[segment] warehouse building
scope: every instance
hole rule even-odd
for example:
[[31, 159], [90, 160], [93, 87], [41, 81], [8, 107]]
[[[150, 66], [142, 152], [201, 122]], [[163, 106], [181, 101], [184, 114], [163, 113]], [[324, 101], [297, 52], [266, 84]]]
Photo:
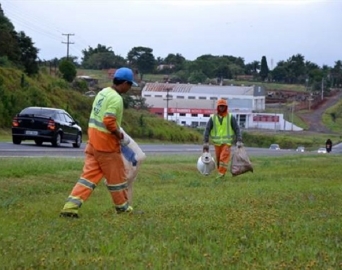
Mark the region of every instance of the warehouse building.
[[147, 83], [142, 90], [141, 96], [146, 99], [146, 104], [150, 105], [150, 112], [154, 113], [167, 120], [175, 122], [180, 125], [195, 127], [204, 127], [209, 119], [210, 115], [216, 112], [216, 101], [221, 98], [226, 99], [228, 103], [229, 110], [235, 117], [240, 127], [248, 129], [249, 128], [272, 129], [281, 130], [302, 130], [283, 119], [283, 114], [271, 114], [265, 113], [266, 90], [260, 86], [236, 86], [232, 85], [226, 86], [217, 85], [187, 84], [153, 83]]

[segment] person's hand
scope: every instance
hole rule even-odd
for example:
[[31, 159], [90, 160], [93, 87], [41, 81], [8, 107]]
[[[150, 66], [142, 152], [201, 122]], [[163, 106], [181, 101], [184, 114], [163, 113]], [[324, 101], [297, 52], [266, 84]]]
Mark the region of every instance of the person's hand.
[[209, 143], [204, 143], [203, 146], [203, 152], [209, 152]]
[[243, 147], [243, 145], [242, 141], [237, 141], [236, 146], [239, 148]]
[[130, 138], [126, 136], [125, 137], [123, 133], [121, 133], [121, 138], [120, 142], [121, 146], [127, 146], [130, 142]]

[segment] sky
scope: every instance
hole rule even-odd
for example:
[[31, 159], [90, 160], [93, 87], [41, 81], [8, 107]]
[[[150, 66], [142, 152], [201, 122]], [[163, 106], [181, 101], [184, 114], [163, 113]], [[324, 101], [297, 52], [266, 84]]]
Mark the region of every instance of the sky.
[[285, 61], [295, 54], [302, 54], [306, 60], [320, 65], [334, 66], [337, 60], [342, 60], [342, 0], [230, 0], [132, 0], [0, 0], [5, 16], [11, 20], [17, 32], [24, 31], [32, 40], [39, 50], [39, 59], [46, 60], [67, 56], [67, 44], [69, 36], [69, 54], [82, 59], [82, 51], [90, 47], [95, 48], [99, 44], [112, 48], [115, 54], [125, 57], [133, 47], [142, 46], [151, 48], [155, 57], [165, 58], [169, 53], [179, 53], [188, 60], [194, 60], [203, 54], [222, 55], [230, 55], [244, 58], [245, 64], [255, 61], [261, 61], [262, 56], [266, 56], [269, 68], [274, 68], [279, 61]]

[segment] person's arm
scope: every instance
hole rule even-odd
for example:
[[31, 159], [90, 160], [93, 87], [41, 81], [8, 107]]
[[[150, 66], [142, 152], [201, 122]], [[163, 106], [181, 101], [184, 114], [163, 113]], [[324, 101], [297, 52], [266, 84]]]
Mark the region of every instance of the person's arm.
[[231, 125], [234, 132], [236, 136], [236, 141], [238, 142], [242, 142], [242, 136], [240, 128], [234, 116], [232, 114], [231, 119]]
[[117, 124], [116, 116], [117, 110], [117, 106], [120, 106], [120, 104], [118, 104], [118, 100], [114, 99], [113, 99], [108, 102], [108, 104], [109, 104], [107, 108], [103, 119], [103, 123], [107, 130], [112, 134], [119, 140], [123, 139], [122, 132], [121, 134], [120, 128]]
[[206, 127], [204, 131], [203, 138], [203, 152], [209, 152], [209, 140], [210, 132], [213, 126], [213, 122], [211, 116], [207, 123]]
[[210, 133], [213, 127], [213, 123], [212, 118], [211, 116], [206, 125], [206, 127], [203, 134], [203, 143], [209, 143], [209, 139]]

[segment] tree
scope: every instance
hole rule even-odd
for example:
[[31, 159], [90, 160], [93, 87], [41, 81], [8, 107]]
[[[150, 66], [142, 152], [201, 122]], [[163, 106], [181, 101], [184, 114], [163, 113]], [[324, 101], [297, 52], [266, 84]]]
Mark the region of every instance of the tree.
[[305, 65], [305, 58], [301, 54], [297, 54], [290, 57], [287, 61], [288, 76], [288, 83], [305, 83], [307, 72]]
[[331, 70], [332, 84], [334, 86], [340, 87], [342, 83], [342, 62], [341, 60], [337, 60], [339, 61], [336, 61], [334, 66]]
[[286, 79], [288, 74], [286, 69], [285, 66], [281, 65], [277, 65], [271, 72], [272, 78], [272, 80], [276, 82], [280, 82], [284, 83]]
[[59, 71], [61, 72], [63, 79], [69, 82], [71, 82], [75, 79], [77, 72], [75, 65], [70, 61], [66, 59], [63, 59], [59, 64]]
[[23, 66], [24, 66], [25, 72], [29, 75], [37, 74], [39, 72], [38, 59], [38, 52], [39, 50], [35, 47], [34, 46], [31, 38], [25, 35], [25, 33], [21, 31], [17, 34], [17, 38], [20, 50], [20, 61]]
[[269, 72], [268, 64], [267, 63], [266, 56], [262, 56], [261, 63], [261, 65], [259, 74], [263, 82], [268, 76]]
[[83, 56], [82, 61], [82, 65], [84, 68], [93, 69], [99, 69], [118, 68], [126, 65], [126, 60], [122, 57], [118, 55], [115, 55], [115, 54], [111, 47], [107, 47], [104, 45], [98, 44], [96, 48], [93, 48], [89, 46], [88, 49], [82, 50]]
[[0, 57], [4, 57], [5, 56], [11, 61], [17, 64], [20, 60], [20, 51], [16, 35], [18, 34], [14, 31], [14, 27], [10, 20], [5, 16], [3, 11], [1, 8], [1, 4], [0, 6]]
[[146, 47], [138, 46], [140, 47], [134, 47], [128, 52], [127, 59], [128, 60], [130, 65], [138, 69], [138, 70], [140, 74], [140, 78], [142, 79], [144, 74], [150, 73], [154, 70], [156, 62], [155, 58], [153, 54], [153, 49]]
[[248, 75], [254, 75], [254, 76], [258, 74], [258, 72], [260, 69], [260, 62], [258, 61], [254, 61], [245, 65], [245, 74]]
[[96, 48], [91, 48], [93, 47], [88, 46], [88, 49], [86, 49], [82, 50], [83, 55], [82, 62], [87, 61], [91, 55], [98, 53], [112, 52], [114, 55], [114, 53], [111, 47], [107, 47], [104, 45], [98, 44]]
[[199, 71], [195, 71], [191, 73], [189, 78], [188, 81], [188, 82], [193, 84], [200, 83], [204, 83], [207, 79], [207, 77], [203, 72]]
[[184, 66], [186, 59], [180, 54], [179, 53], [175, 54], [170, 53], [164, 60], [165, 63], [170, 65], [174, 65], [174, 70], [177, 71], [181, 70]]

